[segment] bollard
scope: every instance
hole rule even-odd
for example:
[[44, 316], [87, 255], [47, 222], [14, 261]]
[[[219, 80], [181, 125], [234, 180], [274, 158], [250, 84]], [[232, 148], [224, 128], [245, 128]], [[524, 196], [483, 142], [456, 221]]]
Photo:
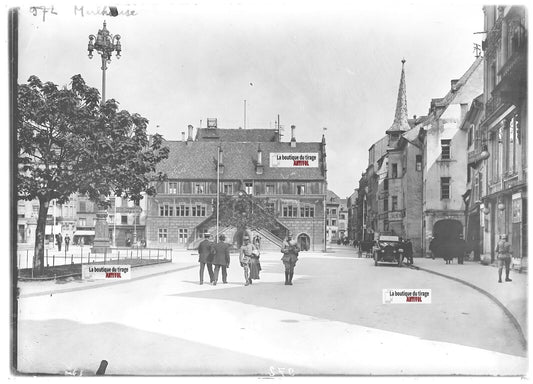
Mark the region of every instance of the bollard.
[[104, 249], [104, 266], [106, 263], [107, 250], [105, 249]]
[[26, 268], [28, 268], [28, 254], [29, 250], [27, 250], [26, 254], [27, 252], [26, 259]]
[[66, 265], [67, 261], [67, 256], [65, 251], [64, 260], [64, 265]]
[[118, 261], [120, 261], [120, 250], [117, 250], [118, 256]]
[[149, 248], [149, 259], [151, 259], [151, 251]]
[[47, 267], [49, 267], [48, 252], [48, 250], [46, 250], [46, 261]]
[[53, 266], [55, 266], [55, 254], [53, 254], [52, 258], [53, 256]]
[[71, 254], [71, 264], [75, 264], [73, 262], [73, 254]]

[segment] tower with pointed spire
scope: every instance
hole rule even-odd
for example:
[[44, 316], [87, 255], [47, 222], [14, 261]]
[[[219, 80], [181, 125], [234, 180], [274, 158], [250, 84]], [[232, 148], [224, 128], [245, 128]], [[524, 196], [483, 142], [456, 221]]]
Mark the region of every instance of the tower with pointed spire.
[[389, 138], [389, 147], [392, 147], [398, 140], [401, 134], [409, 130], [410, 128], [408, 121], [407, 103], [406, 92], [405, 75], [405, 71], [404, 67], [406, 60], [402, 58], [402, 66], [400, 82], [395, 113], [393, 124], [391, 126], [386, 132]]

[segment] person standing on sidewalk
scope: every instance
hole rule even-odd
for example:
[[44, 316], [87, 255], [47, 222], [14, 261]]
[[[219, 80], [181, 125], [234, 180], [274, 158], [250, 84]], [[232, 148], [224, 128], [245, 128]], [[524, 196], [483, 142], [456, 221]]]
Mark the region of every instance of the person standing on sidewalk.
[[217, 284], [219, 274], [219, 270], [222, 268], [222, 280], [225, 285], [227, 282], [227, 268], [229, 268], [230, 260], [230, 255], [229, 250], [231, 245], [225, 242], [225, 235], [222, 233], [219, 237], [219, 242], [214, 246], [215, 252], [212, 264], [215, 266], [214, 271], [213, 285]]
[[244, 268], [245, 286], [251, 285], [250, 270], [250, 264], [252, 253], [256, 249], [254, 245], [250, 243], [250, 239], [248, 235], [243, 236], [243, 244], [240, 249], [239, 260], [242, 268]]
[[502, 270], [505, 265], [506, 277], [505, 281], [509, 282], [512, 281], [509, 277], [510, 268], [511, 260], [511, 244], [507, 240], [508, 238], [506, 234], [500, 235], [500, 239], [497, 244], [495, 251], [497, 255], [498, 265], [498, 274], [499, 278], [498, 282], [501, 283], [502, 281]]
[[292, 239], [292, 235], [293, 234], [289, 233], [286, 240], [283, 243], [281, 251], [284, 255], [281, 259], [285, 267], [285, 285], [292, 285], [292, 280], [294, 272], [294, 268], [296, 263], [298, 259], [298, 254], [300, 250], [298, 246], [297, 241]]
[[198, 249], [199, 257], [198, 261], [200, 264], [200, 269], [199, 273], [200, 281], [200, 285], [204, 284], [203, 283], [204, 271], [206, 264], [210, 279], [210, 282], [213, 283], [214, 281], [214, 276], [212, 266], [212, 262], [214, 255], [215, 251], [213, 243], [210, 240], [210, 234], [204, 234], [204, 240], [199, 244]]
[[64, 239], [65, 243], [65, 251], [67, 251], [68, 253], [70, 241], [70, 238], [68, 234], [67, 233]]
[[63, 239], [61, 233], [58, 233], [56, 236], [57, 245], [58, 247], [58, 251], [61, 251], [61, 248]]

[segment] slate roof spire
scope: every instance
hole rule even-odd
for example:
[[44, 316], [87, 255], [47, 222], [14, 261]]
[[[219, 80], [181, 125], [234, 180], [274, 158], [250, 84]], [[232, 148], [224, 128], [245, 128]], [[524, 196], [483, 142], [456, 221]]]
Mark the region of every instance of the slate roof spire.
[[408, 121], [408, 119], [406, 93], [405, 76], [404, 65], [406, 61], [405, 59], [402, 59], [402, 67], [400, 83], [399, 88], [396, 109], [395, 114], [394, 121], [392, 125], [386, 132], [408, 131], [410, 128]]

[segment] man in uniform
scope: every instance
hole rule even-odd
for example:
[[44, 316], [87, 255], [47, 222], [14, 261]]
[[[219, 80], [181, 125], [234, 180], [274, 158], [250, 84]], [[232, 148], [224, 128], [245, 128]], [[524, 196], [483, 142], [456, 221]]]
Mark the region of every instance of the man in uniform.
[[214, 256], [214, 252], [215, 252], [213, 243], [210, 240], [210, 234], [208, 233], [204, 235], [204, 240], [199, 244], [198, 249], [199, 257], [198, 261], [200, 264], [200, 269], [199, 273], [200, 279], [200, 285], [204, 284], [203, 283], [204, 270], [207, 263], [207, 268], [209, 275], [211, 284], [214, 282], [214, 275], [212, 265], [212, 261]]
[[298, 259], [298, 254], [300, 250], [298, 246], [297, 241], [292, 239], [292, 235], [293, 234], [289, 233], [286, 240], [284, 240], [281, 251], [284, 255], [281, 259], [285, 267], [285, 285], [292, 285], [292, 280], [294, 272], [294, 268], [296, 263]]
[[508, 238], [506, 234], [500, 235], [500, 239], [497, 244], [495, 251], [497, 255], [498, 265], [498, 274], [499, 278], [498, 282], [501, 283], [502, 281], [502, 270], [505, 265], [506, 277], [505, 282], [513, 281], [509, 277], [510, 268], [511, 262], [511, 244], [507, 240]]
[[241, 266], [244, 268], [245, 286], [249, 286], [251, 281], [250, 276], [250, 260], [252, 253], [256, 248], [252, 243], [251, 245], [250, 239], [248, 235], [244, 235], [243, 240], [243, 244], [240, 249], [239, 259]]

